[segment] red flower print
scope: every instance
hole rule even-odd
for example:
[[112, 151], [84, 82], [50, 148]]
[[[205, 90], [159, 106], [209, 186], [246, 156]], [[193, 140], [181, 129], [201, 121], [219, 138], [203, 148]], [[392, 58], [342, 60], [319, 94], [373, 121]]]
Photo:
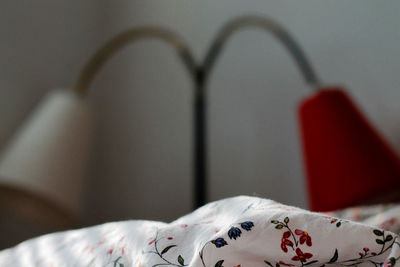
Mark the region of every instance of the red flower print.
[[155, 241], [155, 239], [151, 240], [148, 244], [149, 245], [153, 244]]
[[[364, 246], [363, 251], [366, 253], [360, 252], [359, 253], [360, 257], [362, 258], [367, 255], [370, 250], [369, 248], [365, 247]], [[374, 256], [376, 255], [376, 252], [375, 255], [374, 254], [374, 253], [373, 251], [372, 253], [370, 254]]]
[[114, 248], [110, 248], [107, 252], [107, 254], [110, 254], [110, 256], [113, 252]]
[[286, 254], [288, 251], [287, 246], [293, 247], [294, 244], [293, 243], [290, 239], [288, 239], [291, 235], [290, 231], [286, 231], [285, 233], [284, 231], [281, 241], [281, 248]]
[[294, 261], [299, 261], [303, 262], [303, 263], [307, 261], [307, 259], [311, 258], [313, 255], [310, 253], [303, 253], [300, 248], [297, 248], [296, 251], [297, 256], [295, 256], [291, 259]]
[[166, 239], [171, 240], [173, 239], [173, 237], [169, 237]]
[[286, 263], [282, 261], [277, 262], [281, 265], [287, 266], [292, 267], [290, 266], [294, 266], [296, 265]]
[[300, 244], [306, 243], [308, 246], [312, 246], [312, 242], [311, 237], [308, 233], [308, 232], [297, 229], [296, 228], [295, 233], [296, 235], [300, 235]]

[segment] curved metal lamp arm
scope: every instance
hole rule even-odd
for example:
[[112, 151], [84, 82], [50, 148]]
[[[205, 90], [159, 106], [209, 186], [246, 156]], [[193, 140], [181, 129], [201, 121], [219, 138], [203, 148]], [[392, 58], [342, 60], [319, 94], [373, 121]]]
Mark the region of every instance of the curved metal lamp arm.
[[[134, 28], [121, 33], [108, 41], [107, 43], [94, 53], [82, 70], [73, 88], [78, 94], [83, 96], [87, 94], [90, 86], [97, 73], [106, 62], [118, 51], [125, 46], [139, 40], [149, 38], [157, 38], [169, 44], [175, 49], [183, 63], [187, 69], [195, 86], [198, 84], [198, 74], [200, 69], [197, 64], [194, 56], [186, 43], [175, 33], [167, 29], [160, 27], [141, 27], [139, 28]], [[195, 186], [194, 191], [195, 198], [194, 203], [198, 203], [196, 199], [198, 192]], [[194, 163], [195, 167], [200, 164]], [[200, 193], [202, 196], [203, 192]]]
[[141, 39], [156, 38], [166, 42], [172, 46], [179, 55], [183, 63], [186, 67], [195, 83], [196, 77], [197, 65], [193, 54], [186, 43], [175, 33], [167, 29], [160, 27], [141, 27], [139, 28], [134, 28], [121, 33], [110, 40], [93, 55], [82, 70], [75, 84], [74, 89], [78, 94], [83, 95], [87, 94], [91, 83], [94, 80], [95, 76], [102, 66], [118, 51], [125, 46]]
[[306, 83], [314, 87], [318, 87], [321, 83], [316, 73], [313, 69], [303, 50], [302, 50], [300, 46], [289, 33], [288, 31], [274, 21], [264, 16], [252, 15], [246, 15], [234, 19], [226, 23], [223, 27], [217, 34], [207, 53], [203, 62], [203, 75], [205, 80], [207, 80], [221, 51], [229, 38], [237, 31], [247, 27], [257, 27], [271, 34], [278, 39], [281, 43], [288, 51], [294, 59], [298, 66], [303, 76]]
[[207, 202], [207, 144], [206, 140], [207, 134], [206, 125], [207, 127], [206, 105], [207, 101], [206, 90], [206, 84], [208, 79], [217, 59], [229, 38], [237, 31], [247, 27], [258, 27], [271, 34], [278, 39], [289, 52], [297, 64], [303, 76], [306, 83], [315, 88], [320, 85], [320, 81], [303, 51], [291, 35], [281, 26], [272, 20], [264, 16], [252, 15], [248, 15], [239, 17], [227, 22], [217, 34], [207, 52], [202, 65], [198, 72], [196, 87], [195, 116], [195, 128], [194, 132], [195, 136], [195, 186], [197, 191], [195, 191], [195, 207], [199, 207]]

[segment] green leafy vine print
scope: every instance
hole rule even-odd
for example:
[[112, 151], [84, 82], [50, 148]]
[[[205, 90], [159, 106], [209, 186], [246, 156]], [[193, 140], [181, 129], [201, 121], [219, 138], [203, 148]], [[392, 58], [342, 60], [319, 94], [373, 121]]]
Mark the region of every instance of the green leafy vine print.
[[165, 254], [175, 247], [177, 247], [177, 245], [173, 244], [168, 245], [165, 247], [160, 251], [159, 247], [158, 246], [159, 241], [164, 240], [162, 239], [171, 240], [175, 239], [172, 237], [165, 237], [159, 238], [158, 236], [159, 234], [157, 230], [156, 237], [149, 242], [148, 245], [152, 245], [154, 246], [154, 250], [152, 250], [145, 253], [150, 253], [155, 254], [159, 257], [162, 262], [154, 265], [151, 267], [162, 266], [178, 266], [176, 267], [186, 266], [184, 258], [180, 255], [177, 256], [176, 263], [175, 263], [165, 257]]
[[381, 246], [381, 250], [378, 252], [371, 252], [369, 248], [365, 247], [363, 251], [359, 252], [359, 257], [347, 260], [337, 262], [339, 256], [336, 248], [334, 255], [331, 260], [327, 263], [321, 265], [321, 267], [325, 267], [326, 264], [337, 264], [343, 266], [357, 266], [362, 263], [367, 262], [371, 263], [373, 266], [377, 267], [381, 266], [388, 267], [394, 266], [394, 265], [399, 258], [390, 258], [384, 262], [378, 262], [373, 259], [378, 256], [383, 254], [393, 247], [395, 244], [399, 246], [400, 244], [397, 240], [398, 236], [395, 237], [391, 234], [386, 234], [384, 230], [374, 229], [373, 232], [375, 236], [375, 242]]

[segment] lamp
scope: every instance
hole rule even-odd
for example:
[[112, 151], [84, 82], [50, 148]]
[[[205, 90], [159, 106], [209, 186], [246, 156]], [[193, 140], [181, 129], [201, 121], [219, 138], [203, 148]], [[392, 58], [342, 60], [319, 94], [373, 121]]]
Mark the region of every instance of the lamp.
[[[324, 211], [343, 208], [358, 204], [366, 204], [387, 201], [400, 200], [400, 193], [398, 189], [400, 185], [400, 160], [390, 147], [366, 119], [342, 88], [329, 87], [323, 86], [302, 49], [287, 31], [276, 22], [264, 16], [250, 16], [237, 17], [225, 24], [216, 36], [208, 51], [202, 65], [203, 71], [203, 84], [206, 82], [218, 56], [230, 36], [236, 31], [245, 27], [254, 26], [268, 32], [278, 39], [294, 59], [305, 81], [314, 91], [311, 96], [303, 100], [299, 108], [299, 116], [307, 183], [310, 208], [315, 211]], [[201, 124], [205, 121], [205, 115], [201, 115]], [[203, 98], [206, 93], [204, 87], [202, 91]], [[206, 112], [202, 109], [201, 114]]]
[[190, 74], [194, 75], [197, 67], [191, 52], [181, 38], [171, 31], [157, 27], [142, 27], [128, 30], [114, 37], [97, 51], [83, 68], [72, 90], [57, 90], [50, 93], [25, 122], [3, 152], [0, 162], [0, 207], [6, 208], [9, 212], [41, 225], [45, 224], [57, 229], [68, 228], [74, 225], [77, 221], [80, 210], [86, 163], [89, 155], [92, 126], [92, 121], [90, 107], [85, 99], [92, 81], [98, 71], [112, 55], [128, 44], [144, 38], [157, 38], [168, 43], [176, 50]]
[[353, 205], [366, 204], [389, 201], [400, 201], [400, 159], [367, 120], [343, 89], [339, 87], [331, 87], [322, 89], [303, 101], [299, 108], [299, 114], [304, 152], [311, 209], [317, 211], [324, 211], [344, 208]]
[[72, 90], [56, 90], [49, 93], [24, 123], [5, 149], [0, 162], [0, 204], [25, 217], [42, 223], [54, 225], [61, 227], [69, 227], [76, 221], [80, 210], [82, 190], [85, 174], [86, 161], [88, 157], [91, 129], [91, 117], [90, 108], [87, 102]]

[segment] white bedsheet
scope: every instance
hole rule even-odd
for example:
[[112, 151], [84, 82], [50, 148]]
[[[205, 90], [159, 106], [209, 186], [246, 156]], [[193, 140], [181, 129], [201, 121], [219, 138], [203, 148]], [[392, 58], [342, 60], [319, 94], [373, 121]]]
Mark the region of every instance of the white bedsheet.
[[[211, 203], [169, 224], [149, 221], [131, 221], [115, 222], [82, 229], [50, 234], [24, 242], [15, 247], [0, 252], [0, 267], [21, 266], [25, 267], [34, 266], [100, 266], [121, 267], [134, 266], [140, 267], [154, 266], [239, 267], [327, 266], [400, 266], [398, 263], [400, 255], [398, 235], [390, 231], [399, 231], [400, 207], [395, 205], [350, 209], [336, 213], [323, 214], [313, 213], [260, 198], [240, 196]], [[339, 214], [346, 219], [335, 218]], [[353, 219], [361, 222], [346, 220]]]

